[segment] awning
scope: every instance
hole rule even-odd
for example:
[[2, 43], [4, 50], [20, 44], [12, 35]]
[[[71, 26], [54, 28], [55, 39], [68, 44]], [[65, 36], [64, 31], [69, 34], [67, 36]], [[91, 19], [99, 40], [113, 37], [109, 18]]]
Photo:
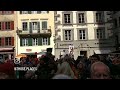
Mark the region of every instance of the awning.
[[12, 48], [0, 48], [0, 51], [12, 50], [14, 49]]
[[111, 50], [94, 50], [95, 54], [107, 54], [111, 52]]

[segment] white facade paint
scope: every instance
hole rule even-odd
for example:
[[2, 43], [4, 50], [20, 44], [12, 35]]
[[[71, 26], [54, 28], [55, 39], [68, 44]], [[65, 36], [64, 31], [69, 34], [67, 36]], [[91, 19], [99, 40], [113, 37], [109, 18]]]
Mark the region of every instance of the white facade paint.
[[[52, 34], [50, 40], [50, 45], [36, 46], [20, 46], [20, 39], [18, 35], [16, 36], [17, 40], [17, 41], [16, 45], [18, 50], [17, 51], [16, 55], [20, 54], [21, 53], [33, 53], [37, 52], [38, 53], [43, 51], [41, 50], [46, 50], [46, 48], [53, 48], [53, 50], [52, 54], [54, 55], [54, 43], [53, 39], [54, 31], [54, 11], [49, 11], [49, 13], [44, 14], [40, 13], [42, 14], [20, 14], [19, 10], [18, 12], [17, 10], [17, 25], [18, 29], [22, 29], [22, 22], [25, 21], [27, 22], [32, 21], [40, 21], [40, 24], [42, 20], [47, 20], [48, 22], [48, 28], [51, 27], [51, 30]], [[31, 49], [31, 51], [29, 52], [26, 51], [26, 49]], [[41, 29], [42, 25], [41, 27], [40, 25], [40, 31]]]

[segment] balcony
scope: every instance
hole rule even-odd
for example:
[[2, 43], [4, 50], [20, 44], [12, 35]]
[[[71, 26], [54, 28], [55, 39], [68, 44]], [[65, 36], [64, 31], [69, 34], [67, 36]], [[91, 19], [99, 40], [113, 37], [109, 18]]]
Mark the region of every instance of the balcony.
[[37, 30], [29, 30], [31, 29], [24, 31], [26, 30], [18, 29], [16, 31], [17, 35], [22, 36], [37, 36], [35, 35], [42, 36], [51, 36], [51, 32], [52, 34], [51, 29]]

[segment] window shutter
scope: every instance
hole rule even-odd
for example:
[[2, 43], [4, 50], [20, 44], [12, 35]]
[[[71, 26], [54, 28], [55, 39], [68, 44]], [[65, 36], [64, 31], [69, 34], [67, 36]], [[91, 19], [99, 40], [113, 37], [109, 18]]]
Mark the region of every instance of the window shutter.
[[38, 32], [40, 32], [40, 22], [38, 22]]
[[2, 11], [2, 15], [3, 15], [5, 11]]
[[28, 38], [28, 46], [32, 46], [32, 38]]
[[22, 38], [20, 38], [20, 46], [22, 46]]
[[38, 22], [38, 30], [40, 30], [40, 22]]
[[38, 40], [38, 45], [42, 45], [42, 37], [39, 37]]
[[28, 14], [32, 14], [32, 11], [28, 11]]
[[2, 22], [2, 30], [5, 30], [5, 22]]
[[11, 11], [11, 14], [14, 14], [14, 11]]
[[48, 45], [50, 45], [50, 37], [48, 37]]
[[22, 14], [22, 11], [20, 11], [20, 14]]
[[11, 45], [14, 46], [14, 37], [11, 37]]
[[29, 22], [29, 29], [30, 31], [28, 32], [32, 33], [32, 22]]
[[42, 24], [42, 29], [47, 29], [47, 21], [43, 21]]
[[1, 39], [2, 44], [1, 42], [2, 47], [3, 46], [5, 45], [5, 38], [3, 36]]
[[12, 21], [10, 22], [11, 26], [11, 28], [10, 26], [11, 30], [14, 30], [14, 21]]

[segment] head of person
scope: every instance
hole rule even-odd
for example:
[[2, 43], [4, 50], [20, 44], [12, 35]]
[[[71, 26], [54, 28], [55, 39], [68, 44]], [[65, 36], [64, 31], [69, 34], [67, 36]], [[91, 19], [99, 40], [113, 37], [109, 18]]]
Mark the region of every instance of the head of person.
[[102, 62], [98, 61], [100, 62], [96, 62], [92, 64], [91, 69], [91, 79], [110, 79], [110, 71], [109, 67]]
[[52, 52], [52, 48], [47, 48], [47, 54], [51, 54]]
[[81, 60], [77, 65], [77, 68], [81, 70], [84, 69], [85, 65]]
[[96, 55], [92, 55], [90, 58], [91, 64], [96, 63], [94, 62], [100, 61], [100, 60], [99, 56], [95, 54]]
[[61, 74], [57, 74], [59, 75], [55, 75], [52, 79], [73, 79], [67, 75]]
[[34, 71], [27, 71], [25, 75], [25, 79], [30, 79], [35, 75]]
[[10, 63], [3, 63], [5, 64], [1, 64], [0, 67], [0, 79], [14, 79], [15, 77], [14, 69], [14, 65]]

